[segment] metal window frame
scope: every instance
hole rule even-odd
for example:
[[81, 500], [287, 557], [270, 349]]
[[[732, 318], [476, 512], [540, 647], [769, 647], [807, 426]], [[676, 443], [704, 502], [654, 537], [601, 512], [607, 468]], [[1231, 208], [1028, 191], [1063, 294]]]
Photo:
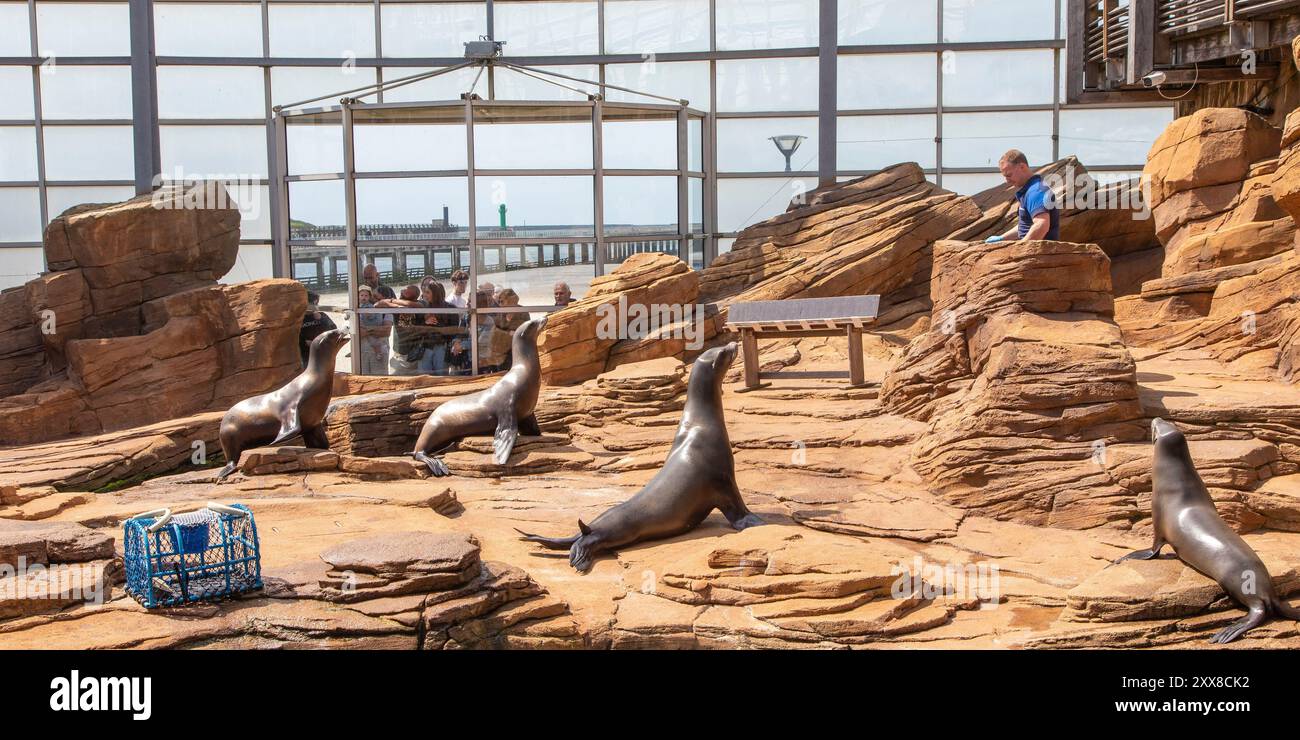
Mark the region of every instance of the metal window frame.
[[[702, 238], [704, 265], [716, 258], [720, 239], [733, 237], [736, 232], [718, 232], [718, 186], [722, 179], [752, 177], [817, 178], [823, 185], [874, 171], [839, 168], [836, 133], [839, 116], [933, 114], [936, 118], [935, 166], [925, 171], [942, 187], [944, 174], [993, 173], [992, 169], [944, 166], [944, 113], [1051, 110], [1053, 158], [1060, 158], [1060, 111], [1111, 106], [1067, 104], [1062, 98], [1060, 80], [1066, 71], [1063, 0], [1053, 0], [1056, 31], [1053, 38], [1036, 40], [943, 42], [943, 0], [934, 0], [938, 20], [934, 42], [899, 44], [838, 44], [838, 0], [819, 0], [817, 46], [778, 49], [718, 50], [717, 0], [708, 0], [708, 43], [706, 49], [655, 53], [656, 62], [707, 62], [709, 109], [702, 113], [703, 172], [692, 171], [686, 177], [703, 177], [703, 235], [688, 235], [689, 207], [679, 221], [680, 253], [689, 259], [690, 240]], [[0, 65], [31, 66], [34, 115], [30, 121], [4, 121], [4, 125], [33, 125], [36, 134], [37, 180], [0, 182], [0, 187], [35, 187], [39, 193], [41, 226], [51, 221], [48, 187], [134, 185], [138, 190], [160, 172], [160, 125], [265, 125], [268, 160], [272, 266], [275, 276], [291, 274], [289, 248], [300, 244], [289, 239], [287, 180], [273, 175], [284, 168], [284, 125], [273, 113], [272, 69], [278, 67], [334, 67], [344, 59], [272, 57], [270, 6], [276, 3], [373, 6], [375, 57], [355, 59], [356, 67], [375, 67], [376, 81], [383, 84], [385, 69], [446, 67], [464, 63], [462, 57], [383, 57], [382, 6], [408, 2], [465, 2], [455, 0], [184, 0], [188, 3], [234, 3], [260, 6], [262, 54], [257, 57], [199, 56], [157, 56], [153, 43], [153, 0], [108, 0], [126, 5], [130, 14], [131, 53], [129, 57], [77, 56], [60, 57], [58, 63], [83, 66], [108, 65], [131, 66], [133, 119], [61, 120], [43, 116], [40, 66], [46, 61], [40, 54], [35, 0], [27, 0], [31, 46], [29, 57], [0, 57]], [[944, 107], [942, 57], [946, 51], [994, 51], [1040, 48], [1054, 52], [1054, 81], [1052, 101], [1033, 106]], [[265, 119], [158, 119], [156, 71], [159, 66], [261, 67]], [[836, 100], [838, 56], [845, 54], [934, 53], [938, 57], [936, 105], [927, 108], [840, 110]], [[719, 118], [775, 118], [801, 117], [818, 119], [819, 155], [815, 172], [719, 172], [716, 159]], [[819, 71], [818, 109], [805, 111], [718, 111], [718, 61], [816, 57]], [[135, 145], [134, 180], [49, 181], [46, 172], [45, 132], [49, 126], [132, 125]], [[529, 66], [594, 65], [603, 83], [607, 65], [642, 63], [644, 55], [607, 53], [605, 0], [596, 0], [598, 44], [597, 54], [507, 56], [510, 61]], [[605, 271], [605, 245], [619, 240], [603, 233], [603, 193], [594, 225], [599, 275]], [[494, 0], [485, 0], [484, 32], [491, 37], [495, 30]], [[0, 243], [0, 248], [33, 248], [38, 242]], [[1105, 165], [1096, 169], [1138, 171], [1138, 165]], [[269, 244], [266, 238], [242, 238], [241, 246]], [[590, 174], [597, 178], [605, 174], [598, 155]], [[1123, 107], [1159, 108], [1167, 106], [1136, 102]], [[495, 96], [493, 74], [487, 79], [489, 100]], [[353, 181], [381, 175], [352, 172]], [[592, 147], [603, 147], [597, 126]], [[376, 103], [386, 104], [381, 89]], [[683, 178], [680, 169], [668, 172]]]
[[[479, 375], [479, 316], [497, 313], [541, 312], [554, 310], [554, 306], [480, 307], [475, 304], [483, 265], [482, 247], [537, 246], [540, 257], [544, 245], [594, 245], [593, 278], [604, 274], [608, 245], [652, 241], [676, 241], [679, 255], [689, 260], [691, 242], [704, 236], [690, 232], [690, 180], [707, 180], [711, 170], [690, 169], [690, 125], [699, 119], [702, 135], [709, 115], [683, 104], [606, 102], [598, 95], [587, 101], [499, 101], [467, 95], [460, 101], [365, 103], [354, 97], [341, 97], [336, 105], [317, 106], [314, 100], [305, 101], [310, 107], [273, 107], [274, 174], [281, 217], [277, 223], [276, 254], [291, 276], [294, 263], [313, 261], [296, 259], [292, 247], [343, 248], [348, 267], [348, 314], [353, 334], [359, 336], [359, 313], [451, 313], [468, 315], [472, 375]], [[464, 247], [469, 250], [469, 305], [464, 309], [359, 309], [357, 295], [363, 250], [377, 246], [398, 248], [415, 246]], [[534, 177], [576, 176], [593, 178], [592, 234], [560, 234], [541, 237], [480, 235], [477, 220], [477, 177], [517, 176]], [[462, 170], [357, 172], [355, 158], [356, 113], [392, 110], [446, 109], [461, 107], [460, 122], [465, 127], [466, 168]], [[483, 112], [505, 108], [581, 111], [589, 108], [592, 143], [592, 166], [588, 168], [478, 168], [475, 153], [475, 127], [485, 123]], [[418, 177], [464, 177], [467, 193], [467, 231], [465, 237], [452, 237], [369, 240], [359, 238], [356, 202], [357, 180]], [[604, 176], [675, 177], [677, 185], [677, 214], [674, 231], [606, 236], [604, 220]], [[656, 117], [675, 122], [676, 166], [672, 168], [604, 169], [603, 128], [607, 111], [660, 114]], [[293, 239], [290, 230], [289, 183], [342, 180], [344, 188], [344, 234], [342, 239]], [[342, 172], [291, 175], [288, 168], [288, 128], [295, 117], [311, 118], [323, 113], [338, 114], [343, 138]]]

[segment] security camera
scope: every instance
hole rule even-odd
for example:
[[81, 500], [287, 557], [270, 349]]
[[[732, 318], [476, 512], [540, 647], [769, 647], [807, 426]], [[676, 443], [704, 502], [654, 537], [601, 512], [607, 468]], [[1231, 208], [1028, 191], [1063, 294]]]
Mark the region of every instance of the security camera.
[[1142, 82], [1144, 86], [1149, 88], [1161, 86], [1166, 81], [1167, 77], [1166, 73], [1162, 71], [1155, 71], [1142, 78]]

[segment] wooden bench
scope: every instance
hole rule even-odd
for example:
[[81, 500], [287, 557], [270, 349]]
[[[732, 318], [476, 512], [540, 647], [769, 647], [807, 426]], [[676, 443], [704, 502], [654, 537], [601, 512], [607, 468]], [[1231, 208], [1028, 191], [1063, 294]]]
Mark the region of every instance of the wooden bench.
[[726, 328], [741, 332], [746, 389], [760, 388], [760, 378], [757, 345], [759, 337], [768, 338], [810, 337], [847, 335], [848, 340], [850, 385], [856, 387], [865, 384], [862, 342], [862, 330], [876, 321], [879, 308], [879, 295], [869, 295], [768, 301], [741, 302], [730, 305]]

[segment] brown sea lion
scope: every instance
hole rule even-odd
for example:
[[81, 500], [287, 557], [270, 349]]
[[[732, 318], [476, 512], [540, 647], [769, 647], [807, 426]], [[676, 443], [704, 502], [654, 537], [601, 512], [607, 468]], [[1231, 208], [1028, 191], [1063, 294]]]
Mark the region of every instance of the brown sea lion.
[[494, 435], [494, 461], [499, 465], [505, 464], [519, 435], [541, 435], [534, 411], [541, 384], [541, 373], [537, 347], [537, 336], [546, 325], [547, 317], [543, 316], [526, 322], [516, 329], [512, 338], [512, 363], [509, 371], [490, 388], [445, 402], [435, 409], [423, 425], [412, 455], [415, 460], [425, 463], [435, 476], [451, 475], [443, 460], [430, 455], [452, 446], [467, 436]]
[[1300, 620], [1300, 611], [1282, 600], [1277, 594], [1271, 577], [1258, 555], [1220, 516], [1192, 461], [1185, 437], [1175, 425], [1157, 417], [1151, 424], [1154, 447], [1152, 514], [1154, 539], [1152, 547], [1126, 555], [1121, 560], [1155, 558], [1165, 544], [1170, 544], [1183, 562], [1212, 579], [1248, 611], [1246, 616], [1222, 629], [1211, 638], [1211, 643], [1228, 643], [1272, 617]]
[[721, 399], [723, 377], [737, 355], [737, 344], [733, 342], [704, 352], [695, 362], [690, 375], [686, 404], [680, 424], [664, 466], [636, 495], [604, 512], [588, 525], [578, 520], [579, 533], [567, 538], [550, 538], [519, 531], [525, 540], [538, 543], [550, 549], [569, 550], [570, 564], [580, 572], [587, 572], [592, 566], [595, 555], [643, 541], [673, 537], [694, 529], [715, 509], [719, 509], [734, 528], [740, 530], [765, 523], [749, 511], [742, 498], [736, 482], [733, 456], [726, 428]]
[[307, 367], [291, 381], [277, 390], [241, 401], [226, 412], [221, 421], [219, 435], [223, 453], [228, 461], [217, 477], [218, 482], [233, 472], [243, 451], [254, 447], [278, 445], [300, 434], [306, 447], [327, 450], [329, 446], [323, 423], [332, 396], [333, 378], [337, 352], [351, 339], [343, 330], [334, 329], [322, 333], [312, 341]]

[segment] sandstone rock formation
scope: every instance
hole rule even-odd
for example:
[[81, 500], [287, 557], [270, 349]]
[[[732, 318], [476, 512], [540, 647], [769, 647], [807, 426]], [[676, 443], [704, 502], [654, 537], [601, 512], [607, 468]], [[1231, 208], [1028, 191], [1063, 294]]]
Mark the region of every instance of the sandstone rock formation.
[[[683, 357], [686, 340], [681, 324], [690, 322], [683, 314], [683, 309], [695, 310], [699, 291], [700, 275], [674, 256], [662, 253], [639, 253], [633, 255], [608, 274], [594, 279], [586, 295], [581, 299], [550, 315], [545, 330], [539, 338], [538, 347], [544, 381], [551, 385], [587, 380], [618, 364], [662, 357]], [[674, 319], [671, 309], [677, 309], [676, 321], [659, 322], [657, 331], [637, 331], [631, 311], [656, 311], [661, 307], [668, 309], [667, 318]]]
[[719, 256], [701, 275], [700, 293], [702, 300], [717, 303], [720, 311], [714, 325], [720, 329], [730, 302], [868, 294], [881, 294], [880, 325], [906, 331], [927, 314], [932, 243], [981, 220], [983, 214], [977, 203], [930, 184], [915, 162], [890, 167], [877, 174], [807, 193], [807, 204], [793, 203], [787, 212], [745, 230], [736, 240], [730, 252]]
[[[96, 435], [0, 449], [0, 566], [21, 554], [80, 571], [107, 588], [104, 604], [87, 604], [52, 580], [38, 585], [57, 596], [35, 605], [26, 584], [0, 574], [0, 647], [196, 647], [519, 648], [1208, 647], [1207, 637], [1242, 613], [1215, 584], [1175, 559], [1114, 563], [1150, 542], [1151, 454], [1147, 422], [1158, 415], [1178, 423], [1219, 512], [1259, 552], [1285, 595], [1300, 592], [1300, 392], [1295, 383], [1299, 117], [1280, 132], [1240, 111], [1210, 111], [1176, 122], [1151, 151], [1149, 220], [1132, 209], [1132, 183], [1090, 188], [1082, 163], [1066, 159], [1041, 170], [1086, 193], [1064, 204], [1063, 242], [984, 244], [982, 237], [1009, 229], [1016, 212], [1007, 186], [964, 198], [934, 186], [910, 163], [815, 191], [737, 238], [736, 248], [699, 274], [663, 255], [637, 255], [597, 282], [586, 299], [554, 314], [540, 344], [547, 378], [536, 410], [543, 434], [520, 439], [507, 466], [490, 463], [490, 438], [470, 438], [445, 456], [456, 476], [435, 481], [407, 456], [428, 413], [449, 399], [485, 388], [497, 379], [337, 378], [326, 451], [287, 447], [248, 451], [240, 472], [218, 486], [211, 468], [189, 464], [195, 440], [213, 448], [218, 413], [165, 408], [180, 418], [113, 432], [81, 406], [141, 424], [128, 403], [94, 406], [81, 382], [119, 400], [157, 388], [171, 398], [171, 373], [193, 378], [202, 352], [239, 371], [203, 380], [215, 399], [258, 384], [276, 360], [259, 340], [278, 316], [275, 282], [233, 291], [205, 284], [140, 300], [137, 327], [125, 336], [88, 337], [94, 284], [66, 269], [21, 292], [22, 322], [0, 312], [4, 382], [28, 392], [24, 372], [64, 373], [40, 402], [49, 409], [72, 409]], [[706, 305], [705, 338], [716, 341], [733, 301], [863, 293], [883, 294], [880, 331], [867, 342], [864, 387], [845, 386], [846, 341], [841, 337], [765, 341], [759, 359], [764, 368], [790, 371], [758, 391], [741, 393], [739, 367], [724, 376], [722, 401], [742, 496], [768, 525], [735, 533], [717, 513], [687, 535], [638, 545], [598, 559], [589, 575], [575, 577], [563, 556], [520, 541], [516, 530], [563, 534], [638, 491], [662, 467], [682, 412], [691, 351], [679, 334], [626, 339], [596, 331], [605, 305]], [[112, 542], [126, 517], [161, 506], [191, 512], [209, 500], [240, 501], [257, 511], [267, 589], [233, 602], [148, 613], [120, 592]], [[84, 332], [61, 343], [32, 329], [28, 295]], [[1235, 647], [1297, 647], [1300, 628], [1280, 620], [1249, 632]], [[181, 352], [136, 363], [142, 332]], [[245, 340], [214, 340], [216, 327], [238, 325]], [[7, 352], [35, 342], [41, 354]]]
[[118, 430], [220, 408], [282, 384], [300, 369], [296, 340], [306, 293], [295, 280], [268, 280], [224, 287], [215, 283], [233, 265], [237, 251], [239, 214], [235, 207], [194, 207], [200, 184], [187, 189], [163, 190], [118, 204], [77, 206], [52, 221], [46, 229], [47, 259], [51, 271], [21, 287], [0, 293], [0, 426], [0, 445], [38, 442], [69, 435]]
[[1132, 493], [1114, 484], [1095, 458], [1097, 445], [1118, 439], [1139, 440], [1143, 430], [1134, 363], [1114, 323], [1108, 259], [1097, 246], [1059, 242], [943, 242], [936, 245], [931, 330], [913, 341], [900, 361], [885, 378], [881, 393], [884, 408], [931, 423], [915, 450], [914, 466], [948, 502], [981, 514], [1033, 524], [1083, 528], [1136, 518]]

